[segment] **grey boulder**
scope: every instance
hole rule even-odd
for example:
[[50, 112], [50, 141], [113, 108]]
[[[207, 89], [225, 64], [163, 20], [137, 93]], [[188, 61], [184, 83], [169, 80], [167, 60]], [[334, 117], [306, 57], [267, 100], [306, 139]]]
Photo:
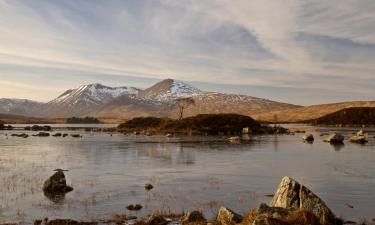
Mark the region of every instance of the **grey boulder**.
[[282, 180], [278, 187], [277, 191], [270, 204], [271, 207], [280, 207], [288, 209], [302, 209], [310, 212], [314, 214], [319, 220], [321, 224], [325, 225], [329, 225], [342, 224], [342, 221], [338, 219], [333, 213], [326, 205], [324, 201], [322, 200], [310, 190], [293, 179], [286, 176]]

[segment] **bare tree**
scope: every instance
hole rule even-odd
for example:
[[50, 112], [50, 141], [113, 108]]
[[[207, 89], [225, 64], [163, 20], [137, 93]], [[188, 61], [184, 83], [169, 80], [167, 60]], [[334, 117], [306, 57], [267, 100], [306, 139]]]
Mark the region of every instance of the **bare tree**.
[[179, 109], [179, 119], [182, 119], [183, 117], [184, 110], [188, 108], [190, 106], [195, 104], [195, 100], [191, 97], [188, 97], [184, 98], [180, 98], [176, 99], [176, 104]]

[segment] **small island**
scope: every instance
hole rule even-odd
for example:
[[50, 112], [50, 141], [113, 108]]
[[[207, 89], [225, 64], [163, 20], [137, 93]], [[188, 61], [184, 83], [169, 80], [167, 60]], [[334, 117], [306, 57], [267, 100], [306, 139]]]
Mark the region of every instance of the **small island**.
[[258, 122], [248, 116], [235, 114], [200, 114], [195, 116], [177, 119], [150, 117], [140, 117], [132, 119], [120, 124], [117, 129], [121, 132], [138, 132], [167, 133], [171, 133], [193, 135], [237, 135], [242, 133], [263, 134], [286, 133], [286, 129], [279, 127], [274, 127], [262, 125]]
[[76, 117], [67, 118], [66, 121], [67, 124], [97, 124], [101, 122], [96, 118], [92, 117], [85, 116], [87, 117], [82, 118]]

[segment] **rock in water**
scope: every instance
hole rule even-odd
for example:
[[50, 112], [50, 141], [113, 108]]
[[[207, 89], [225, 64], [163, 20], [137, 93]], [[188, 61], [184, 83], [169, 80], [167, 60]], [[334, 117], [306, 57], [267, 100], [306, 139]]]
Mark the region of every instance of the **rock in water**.
[[237, 224], [242, 222], [243, 218], [242, 216], [227, 208], [223, 207], [222, 206], [219, 210], [217, 218], [217, 222], [222, 225], [232, 225]]
[[146, 183], [148, 184], [145, 184], [144, 188], [148, 191], [152, 190], [154, 187], [151, 183]]
[[231, 143], [240, 143], [241, 139], [239, 136], [232, 136], [234, 137], [229, 137], [227, 140]]
[[316, 215], [320, 222], [324, 225], [329, 225], [342, 224], [342, 221], [336, 218], [332, 211], [327, 207], [323, 200], [322, 200], [306, 187], [300, 184], [296, 181], [288, 177], [284, 177], [279, 185], [275, 195], [270, 204], [271, 207], [279, 207], [297, 209], [302, 209], [310, 212]]
[[362, 129], [355, 134], [358, 136], [365, 136], [366, 132], [365, 133]]
[[367, 141], [365, 137], [366, 136], [361, 135], [363, 136], [356, 135], [354, 136], [352, 136], [349, 141], [354, 143], [365, 144]]
[[314, 141], [314, 136], [311, 134], [308, 135], [306, 134], [302, 136], [302, 140], [305, 141], [310, 142]]
[[67, 186], [65, 176], [63, 172], [63, 170], [57, 170], [57, 172], [50, 177], [44, 182], [43, 187], [43, 191], [48, 193], [55, 194], [63, 194], [69, 192], [73, 190], [73, 188], [69, 186]]
[[343, 143], [344, 139], [344, 136], [340, 134], [334, 133], [330, 135], [323, 141], [328, 142], [334, 144], [338, 144]]

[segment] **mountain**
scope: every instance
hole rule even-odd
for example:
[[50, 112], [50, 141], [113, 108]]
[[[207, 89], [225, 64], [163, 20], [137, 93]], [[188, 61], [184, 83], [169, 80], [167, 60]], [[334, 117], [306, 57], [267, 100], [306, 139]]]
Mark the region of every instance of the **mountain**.
[[95, 84], [83, 85], [77, 88], [68, 90], [55, 99], [45, 104], [42, 110], [41, 115], [48, 117], [60, 117], [83, 116], [89, 114], [89, 113], [98, 109], [104, 105], [117, 97], [121, 95], [138, 95], [139, 89], [131, 87], [110, 87], [106, 86], [97, 83]]
[[36, 115], [40, 108], [43, 104], [43, 103], [25, 99], [17, 99], [1, 98], [0, 101], [0, 113], [3, 114], [21, 115], [28, 116]]
[[251, 115], [263, 112], [295, 108], [300, 106], [283, 103], [273, 101], [244, 95], [228, 94], [213, 92], [205, 92], [181, 81], [170, 79], [166, 79], [156, 84], [151, 87], [139, 92], [138, 96], [131, 99], [120, 97], [124, 100], [118, 101], [115, 100], [102, 108], [99, 112], [94, 112], [90, 115], [111, 116], [126, 118], [132, 118], [138, 115], [146, 116], [169, 117], [175, 117], [179, 114], [174, 102], [177, 98], [190, 97], [194, 99], [195, 104], [187, 108], [185, 112], [185, 116], [193, 116], [198, 114], [221, 113], [234, 113], [247, 115]]
[[267, 112], [254, 115], [254, 118], [258, 120], [274, 122], [300, 122], [315, 119], [343, 109], [354, 107], [375, 107], [375, 101], [354, 101], [350, 102], [347, 102], [317, 105], [283, 110], [271, 112]]
[[186, 110], [186, 115], [192, 116], [197, 114], [216, 113], [233, 113], [247, 115], [251, 116], [258, 113], [262, 112], [266, 112], [294, 108], [298, 108], [300, 107], [295, 105], [273, 101], [266, 99], [258, 98], [245, 95], [229, 94], [220, 93], [216, 92], [205, 92], [201, 94], [193, 97], [196, 104]]
[[153, 116], [162, 117], [166, 117], [170, 116], [170, 111], [175, 108], [174, 104], [171, 104], [151, 99], [140, 97], [133, 95], [121, 95], [103, 106], [98, 110], [94, 111], [90, 113], [91, 116], [102, 117], [111, 117], [127, 119], [128, 118], [140, 117]]
[[171, 79], [166, 79], [152, 86], [151, 87], [139, 92], [139, 97], [156, 100], [159, 101], [169, 101], [177, 98], [186, 97], [190, 97], [199, 95], [203, 93], [202, 91], [196, 88], [181, 81], [179, 81]]
[[[299, 106], [290, 104], [277, 102], [266, 99], [258, 98], [245, 95], [229, 94], [214, 92], [206, 92], [184, 82], [171, 79], [166, 79], [144, 90], [131, 87], [110, 87], [99, 84], [95, 84], [83, 85], [77, 88], [68, 90], [63, 93], [55, 99], [45, 104], [39, 103], [34, 107], [28, 104], [25, 99], [25, 104], [18, 104], [24, 108], [24, 110], [18, 110], [20, 115], [54, 118], [65, 118], [75, 116], [77, 117], [88, 116], [114, 118], [121, 118], [125, 119], [142, 116], [177, 117], [178, 112], [175, 102], [176, 99], [184, 97], [190, 97], [194, 99], [195, 103], [186, 109], [185, 116], [192, 116], [198, 114], [221, 113], [233, 113], [253, 116], [252, 115], [278, 110], [299, 108]], [[11, 111], [3, 111], [7, 114], [13, 114], [15, 110]], [[0, 107], [6, 108], [7, 104], [0, 104]]]

